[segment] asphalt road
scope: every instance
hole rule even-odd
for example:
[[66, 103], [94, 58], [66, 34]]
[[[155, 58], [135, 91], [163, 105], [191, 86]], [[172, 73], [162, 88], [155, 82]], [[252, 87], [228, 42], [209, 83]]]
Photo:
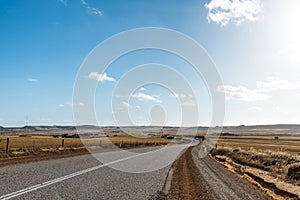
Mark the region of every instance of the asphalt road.
[[[0, 199], [93, 199], [137, 199], [142, 200], [157, 196], [159, 191], [161, 191], [165, 182], [170, 166], [177, 157], [188, 145], [170, 145], [164, 148], [154, 147], [140, 148], [129, 151], [120, 151], [120, 150], [98, 153], [94, 155], [102, 162], [100, 162], [91, 155], [86, 155], [15, 165], [0, 168]], [[199, 158], [199, 145], [182, 154], [177, 163], [178, 170], [177, 179], [172, 180], [171, 192], [176, 195], [169, 195], [170, 199], [220, 199], [229, 200], [233, 199], [237, 200], [252, 199], [270, 199], [267, 195], [246, 180], [230, 172], [222, 166], [208, 157], [203, 158]], [[180, 187], [173, 190], [174, 184]], [[173, 178], [177, 176], [173, 174]]]
[[184, 145], [171, 145], [164, 148], [152, 147], [135, 149], [134, 152], [122, 151], [114, 151], [95, 154], [96, 157], [102, 161], [100, 162], [90, 155], [85, 155], [73, 157], [43, 161], [4, 167], [0, 168], [0, 199], [140, 199], [148, 199], [162, 189], [171, 163], [175, 160], [178, 154], [188, 146]]

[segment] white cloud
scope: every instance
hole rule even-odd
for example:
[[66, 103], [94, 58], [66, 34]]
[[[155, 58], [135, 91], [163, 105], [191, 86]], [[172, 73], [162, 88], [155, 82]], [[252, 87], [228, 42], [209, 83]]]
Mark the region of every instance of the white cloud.
[[263, 5], [262, 4], [260, 0], [211, 0], [210, 2], [205, 4], [205, 6], [208, 10], [207, 20], [210, 22], [214, 22], [221, 25], [221, 26], [225, 26], [231, 21], [237, 23], [235, 24], [239, 24], [246, 20], [253, 21], [257, 21], [258, 19], [258, 15], [262, 10]]
[[256, 106], [252, 106], [254, 107], [249, 107], [248, 110], [260, 111], [264, 109], [263, 108]]
[[141, 101], [153, 101], [157, 103], [162, 103], [162, 101], [155, 97], [144, 93], [139, 92], [141, 93], [134, 94], [130, 97], [136, 98]]
[[168, 95], [170, 96], [168, 97], [173, 97], [180, 98], [180, 99], [182, 102], [182, 104], [180, 105], [185, 106], [195, 106], [195, 104], [193, 100], [191, 99], [193, 96], [192, 94], [176, 93], [172, 93]]
[[138, 109], [142, 108], [138, 105], [135, 107]]
[[189, 100], [184, 102], [183, 101], [182, 106], [195, 106], [195, 103], [191, 100]]
[[267, 91], [284, 90], [294, 90], [299, 88], [299, 85], [294, 83], [292, 83], [286, 80], [282, 80], [276, 79], [272, 77], [267, 78], [267, 81], [263, 82], [264, 81], [257, 81], [256, 84], [257, 88], [261, 89], [263, 91]]
[[248, 101], [257, 101], [266, 100], [271, 98], [271, 96], [263, 93], [257, 90], [250, 90], [243, 86], [239, 86], [235, 87], [235, 86], [226, 85], [224, 86], [220, 86], [218, 87], [218, 91], [223, 92], [226, 94], [226, 98], [229, 100], [233, 100]]
[[87, 76], [91, 79], [93, 79], [99, 82], [99, 81], [101, 82], [105, 81], [109, 81], [116, 82], [116, 80], [112, 77], [107, 76], [107, 75], [106, 73], [100, 74], [97, 72], [92, 72]]
[[72, 103], [70, 102], [66, 102], [59, 104], [59, 107], [72, 106]]
[[122, 101], [121, 104], [122, 106], [128, 108], [130, 105], [128, 102]]
[[287, 80], [285, 80], [277, 79], [273, 77], [269, 77], [264, 81], [258, 81], [256, 82], [256, 86], [257, 88], [252, 90], [247, 88], [243, 86], [233, 86], [227, 85], [218, 87], [218, 91], [223, 92], [226, 94], [226, 98], [229, 100], [251, 101], [255, 101], [264, 100], [270, 99], [273, 96], [269, 95], [269, 94], [274, 91], [281, 90], [294, 90], [299, 89], [300, 83], [299, 79], [297, 83], [293, 83]]
[[188, 94], [180, 93], [182, 94], [176, 93], [172, 93], [168, 95], [170, 96], [169, 97], [184, 98], [191, 98], [194, 96], [192, 94]]
[[26, 79], [28, 80], [26, 81], [33, 82], [40, 82], [38, 81], [40, 80], [36, 79], [30, 77]]
[[59, 104], [59, 107], [72, 106], [72, 105], [77, 106], [84, 106], [86, 105], [82, 102], [77, 103], [75, 104], [76, 103], [72, 104], [71, 102], [66, 102]]
[[81, 0], [81, 4], [84, 5], [89, 13], [97, 15], [102, 16], [103, 14], [101, 10], [95, 7], [91, 7], [85, 0]]
[[147, 89], [143, 87], [142, 88], [141, 86], [140, 91], [146, 91]]

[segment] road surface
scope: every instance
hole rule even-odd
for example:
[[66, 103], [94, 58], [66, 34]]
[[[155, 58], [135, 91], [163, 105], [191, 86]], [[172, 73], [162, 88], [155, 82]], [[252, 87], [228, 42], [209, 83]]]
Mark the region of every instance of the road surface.
[[103, 162], [101, 163], [91, 155], [85, 155], [59, 159], [9, 166], [0, 168], [0, 199], [115, 199], [138, 199], [140, 200], [159, 197], [163, 199], [179, 200], [186, 199], [209, 199], [236, 200], [255, 199], [265, 200], [270, 199], [266, 194], [250, 183], [246, 180], [232, 173], [216, 162], [208, 157], [201, 159], [199, 157], [199, 146], [188, 148], [173, 165], [173, 173], [170, 190], [167, 196], [159, 196], [160, 192], [163, 188], [169, 170], [172, 163], [176, 158], [178, 154], [189, 146], [183, 145], [170, 145], [164, 148], [152, 147], [135, 149], [131, 152], [125, 151], [112, 151], [95, 154], [95, 156]]
[[134, 152], [122, 151], [114, 151], [95, 154], [95, 156], [103, 162], [101, 163], [90, 155], [85, 155], [60, 159], [50, 160], [10, 166], [0, 168], [0, 199], [137, 199], [142, 200], [155, 196], [157, 192], [161, 190], [164, 184], [170, 165], [181, 151], [187, 147], [186, 145], [169, 145], [163, 148], [153, 147], [134, 149]]

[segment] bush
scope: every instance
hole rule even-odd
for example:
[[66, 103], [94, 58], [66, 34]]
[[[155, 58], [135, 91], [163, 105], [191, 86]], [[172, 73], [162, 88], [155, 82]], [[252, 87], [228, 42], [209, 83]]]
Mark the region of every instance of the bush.
[[292, 179], [299, 180], [300, 180], [300, 163], [296, 163], [291, 165], [288, 167], [287, 173], [287, 177]]
[[201, 135], [197, 135], [196, 134], [195, 139], [200, 139], [204, 140], [205, 138], [205, 136]]
[[218, 155], [222, 155], [227, 156], [230, 154], [231, 150], [227, 148], [213, 148], [211, 152], [212, 156]]
[[52, 135], [52, 137], [57, 138], [61, 137], [58, 135]]
[[[235, 162], [240, 164], [258, 168], [263, 170], [270, 171], [284, 168], [288, 166], [292, 166], [289, 172], [287, 172], [287, 176], [291, 177], [300, 178], [300, 157], [286, 152], [279, 152], [267, 150], [256, 150], [252, 149], [248, 150], [243, 150], [239, 148], [232, 149], [228, 148], [216, 148], [211, 151], [212, 156], [221, 155], [227, 156], [231, 158]], [[298, 168], [294, 166], [299, 166]]]
[[64, 138], [80, 138], [78, 134], [68, 135], [66, 132], [64, 135], [63, 133], [61, 137]]
[[167, 139], [174, 139], [174, 136], [170, 135], [169, 136], [168, 134]]

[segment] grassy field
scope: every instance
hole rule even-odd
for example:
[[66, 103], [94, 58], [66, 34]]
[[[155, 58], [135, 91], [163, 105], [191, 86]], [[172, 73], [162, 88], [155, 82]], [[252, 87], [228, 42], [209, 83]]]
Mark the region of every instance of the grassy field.
[[262, 170], [275, 177], [294, 184], [300, 186], [300, 137], [290, 136], [279, 137], [278, 139], [268, 136], [263, 137], [253, 136], [243, 137], [222, 137], [218, 140], [217, 144], [217, 148], [212, 150], [211, 154], [218, 159], [225, 161], [224, 157], [228, 158], [235, 163], [239, 164], [239, 165], [251, 167]]
[[227, 147], [240, 148], [246, 150], [252, 149], [263, 150], [279, 151], [284, 152], [289, 152], [293, 153], [300, 154], [300, 137], [290, 136], [286, 136], [278, 137], [278, 139], [274, 139], [274, 137], [270, 136], [239, 136], [235, 137], [220, 137], [217, 143], [219, 147]]
[[[15, 136], [10, 136], [0, 137], [0, 157], [5, 158], [9, 156], [24, 156], [32, 154], [47, 153], [55, 153], [65, 151], [80, 151], [85, 150], [85, 147], [98, 148], [107, 148], [111, 147], [115, 145], [122, 148], [143, 146], [156, 145], [166, 145], [172, 141], [165, 138], [156, 137], [136, 138], [125, 135], [119, 135], [117, 136], [104, 137], [92, 138], [57, 138], [50, 136], [29, 136], [25, 137]], [[9, 138], [9, 149], [8, 153], [5, 152], [6, 148], [6, 139]]]

